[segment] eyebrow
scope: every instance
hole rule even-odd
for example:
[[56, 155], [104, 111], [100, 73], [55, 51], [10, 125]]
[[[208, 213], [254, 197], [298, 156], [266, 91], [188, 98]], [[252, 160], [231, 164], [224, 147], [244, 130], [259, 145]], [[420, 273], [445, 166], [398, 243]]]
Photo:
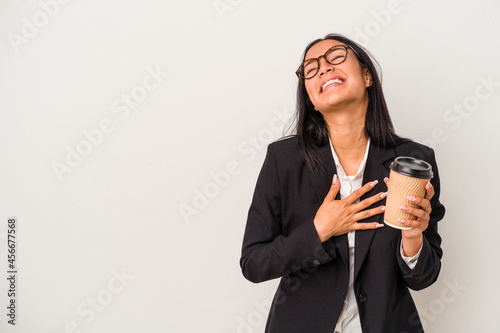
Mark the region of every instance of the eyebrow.
[[315, 57], [304, 59], [303, 63], [304, 62], [305, 62], [309, 60], [317, 59], [319, 57], [323, 55], [330, 49], [334, 47], [341, 46], [349, 46], [345, 44], [336, 44], [338, 45], [334, 45], [329, 48], [323, 53], [320, 56], [316, 57]]

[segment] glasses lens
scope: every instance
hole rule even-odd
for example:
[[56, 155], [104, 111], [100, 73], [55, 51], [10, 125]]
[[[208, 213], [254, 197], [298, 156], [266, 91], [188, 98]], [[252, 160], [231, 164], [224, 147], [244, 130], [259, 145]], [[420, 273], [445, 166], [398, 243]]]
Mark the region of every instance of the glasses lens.
[[305, 62], [304, 63], [302, 67], [302, 77], [306, 79], [309, 79], [315, 76], [318, 71], [319, 67], [318, 66], [318, 62], [314, 59], [312, 59]]
[[325, 57], [326, 59], [330, 64], [335, 65], [342, 63], [346, 59], [347, 55], [347, 49], [343, 47], [337, 47], [329, 50]]

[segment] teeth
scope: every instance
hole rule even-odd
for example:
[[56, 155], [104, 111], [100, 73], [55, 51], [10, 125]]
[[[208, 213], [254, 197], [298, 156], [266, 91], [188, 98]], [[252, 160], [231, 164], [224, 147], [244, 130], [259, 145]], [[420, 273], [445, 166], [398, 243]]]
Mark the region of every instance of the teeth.
[[343, 83], [343, 81], [337, 78], [338, 79], [333, 79], [328, 81], [323, 84], [322, 89], [324, 90], [326, 87], [327, 86], [334, 83], [341, 84]]

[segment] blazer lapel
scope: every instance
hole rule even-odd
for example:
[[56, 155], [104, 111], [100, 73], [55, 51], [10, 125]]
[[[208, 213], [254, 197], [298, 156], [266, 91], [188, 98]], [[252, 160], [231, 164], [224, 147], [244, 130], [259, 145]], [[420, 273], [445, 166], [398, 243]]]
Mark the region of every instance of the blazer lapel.
[[[374, 195], [374, 194], [387, 191], [387, 188], [383, 179], [389, 176], [390, 168], [390, 164], [396, 155], [394, 149], [387, 149], [379, 147], [371, 143], [367, 161], [363, 177], [363, 185], [370, 181], [377, 180], [380, 182], [372, 190], [361, 197], [361, 200]], [[360, 230], [355, 232], [355, 261], [354, 278], [355, 280], [365, 259], [377, 230], [378, 229], [372, 229], [370, 230]], [[367, 219], [359, 221], [360, 223], [375, 222], [383, 223], [383, 213]], [[378, 202], [369, 208], [379, 206], [385, 203], [385, 199]]]
[[[320, 205], [329, 191], [331, 186], [333, 177], [337, 172], [330, 146], [331, 145], [327, 144], [318, 148], [317, 152], [319, 157], [324, 163], [326, 167], [326, 172], [320, 168], [314, 171], [310, 171], [310, 176]], [[333, 237], [327, 242], [335, 241], [336, 246], [338, 249], [344, 263], [349, 268], [349, 262], [348, 245], [347, 234]], [[335, 200], [340, 200], [340, 193], [338, 193]]]

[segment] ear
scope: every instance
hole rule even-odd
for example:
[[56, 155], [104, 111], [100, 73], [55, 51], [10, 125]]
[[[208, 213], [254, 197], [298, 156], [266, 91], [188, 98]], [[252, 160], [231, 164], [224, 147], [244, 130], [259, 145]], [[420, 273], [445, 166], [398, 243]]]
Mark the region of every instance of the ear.
[[363, 75], [365, 83], [365, 87], [369, 87], [373, 84], [373, 80], [371, 74], [368, 69], [368, 67], [365, 67], [363, 70]]

